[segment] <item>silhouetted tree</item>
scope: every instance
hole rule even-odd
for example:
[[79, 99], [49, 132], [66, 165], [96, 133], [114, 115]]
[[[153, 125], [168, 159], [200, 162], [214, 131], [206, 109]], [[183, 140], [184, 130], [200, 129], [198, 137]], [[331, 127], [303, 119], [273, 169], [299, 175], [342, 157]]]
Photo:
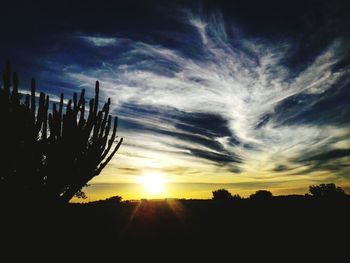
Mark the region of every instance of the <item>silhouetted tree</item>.
[[333, 183], [328, 183], [330, 184], [325, 184], [315, 185], [309, 186], [309, 191], [313, 197], [318, 198], [325, 198], [329, 199], [342, 198], [346, 196], [346, 194], [344, 190], [340, 187], [338, 187]]
[[110, 98], [99, 111], [99, 82], [96, 80], [95, 93], [95, 98], [89, 101], [89, 109], [86, 113], [85, 106], [86, 102], [84, 89], [79, 95], [75, 93], [65, 106], [64, 94], [61, 94], [59, 104], [53, 103], [51, 112], [49, 108], [50, 102], [49, 96], [42, 92], [37, 98], [35, 79], [31, 80], [31, 92], [21, 100], [21, 95], [18, 90], [18, 78], [16, 73], [11, 76], [10, 65], [7, 61], [3, 75], [3, 84], [0, 90], [0, 121], [2, 126], [0, 130], [1, 160], [0, 192], [6, 195], [12, 195], [20, 193], [27, 197], [50, 201], [68, 202], [75, 195], [85, 197], [81, 190], [93, 177], [98, 175], [116, 153], [122, 142], [122, 137], [115, 145], [118, 120], [116, 116], [112, 125], [112, 117], [109, 113], [110, 105]]
[[121, 202], [122, 198], [121, 196], [114, 196], [110, 197], [104, 200], [110, 203], [119, 204]]
[[253, 195], [252, 193], [249, 198], [252, 200], [268, 200], [272, 198], [273, 196], [271, 192], [266, 190], [260, 190], [256, 191]]
[[220, 189], [216, 190], [212, 192], [213, 196], [212, 200], [228, 200], [232, 198], [232, 195], [228, 190], [224, 189]]
[[238, 194], [234, 194], [236, 195], [233, 195], [231, 199], [234, 200], [242, 200], [242, 197]]

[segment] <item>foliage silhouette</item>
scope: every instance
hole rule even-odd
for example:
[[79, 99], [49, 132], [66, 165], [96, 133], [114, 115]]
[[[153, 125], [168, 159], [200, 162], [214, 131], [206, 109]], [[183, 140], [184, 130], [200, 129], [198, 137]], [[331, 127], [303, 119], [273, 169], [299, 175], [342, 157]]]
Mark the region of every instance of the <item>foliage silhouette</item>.
[[234, 200], [242, 200], [242, 197], [238, 194], [234, 194], [231, 199]]
[[340, 198], [344, 198], [346, 195], [345, 191], [340, 187], [338, 187], [333, 183], [328, 183], [330, 184], [325, 184], [315, 185], [309, 186], [309, 191], [313, 197], [317, 198], [330, 199]]
[[[147, 247], [148, 252], [155, 248], [160, 248], [164, 245], [173, 249], [180, 244], [192, 252], [194, 246], [200, 247], [198, 254], [207, 244], [209, 249], [218, 248], [218, 252], [222, 251], [223, 245], [227, 244], [236, 248], [245, 247], [249, 244], [249, 250], [262, 248], [266, 251], [271, 248], [271, 242], [252, 242], [252, 237], [259, 236], [271, 238], [283, 247], [290, 243], [291, 248], [297, 244], [310, 249], [310, 238], [303, 239], [299, 238], [306, 234], [312, 237], [311, 242], [318, 248], [328, 248], [330, 244], [345, 245], [343, 239], [339, 237], [349, 233], [348, 223], [350, 219], [349, 207], [350, 198], [329, 202], [325, 199], [316, 199], [303, 195], [288, 195], [284, 196], [274, 196], [265, 202], [253, 201], [244, 199], [238, 202], [225, 201], [219, 202], [210, 200], [196, 199], [132, 200], [120, 202], [119, 197], [85, 203], [73, 203], [63, 206], [51, 206], [46, 209], [39, 208], [34, 214], [32, 206], [14, 206], [15, 213], [4, 213], [0, 219], [4, 219], [8, 214], [10, 219], [3, 225], [2, 232], [3, 244], [12, 237], [16, 241], [15, 249], [19, 248], [18, 243], [22, 241], [25, 247], [32, 246], [34, 252], [46, 246], [58, 248], [64, 244], [75, 249], [80, 246], [79, 255], [88, 248], [94, 251], [100, 244], [102, 254], [112, 250], [115, 254], [117, 247], [121, 251], [127, 248], [140, 249]], [[227, 236], [235, 237], [227, 240]]]
[[272, 199], [273, 196], [271, 192], [266, 190], [260, 190], [256, 191], [253, 195], [252, 193], [249, 198], [252, 200], [268, 200]]
[[213, 196], [212, 199], [215, 200], [228, 200], [232, 198], [232, 195], [228, 190], [224, 189], [219, 189], [217, 190], [216, 190], [212, 192]]
[[1, 163], [0, 192], [9, 199], [15, 196], [24, 196], [28, 199], [34, 199], [49, 202], [67, 202], [75, 195], [82, 197], [86, 195], [80, 190], [94, 177], [98, 175], [116, 153], [122, 143], [123, 137], [115, 145], [118, 120], [116, 116], [112, 126], [112, 117], [109, 113], [110, 105], [110, 98], [104, 105], [99, 111], [99, 82], [96, 80], [95, 93], [95, 98], [89, 101], [89, 109], [86, 114], [85, 106], [86, 102], [84, 88], [79, 95], [75, 93], [65, 106], [64, 95], [61, 94], [59, 104], [52, 103], [52, 110], [49, 110], [50, 101], [49, 96], [42, 92], [37, 100], [35, 79], [31, 81], [31, 93], [24, 96], [24, 103], [18, 89], [18, 77], [16, 73], [11, 76], [10, 63], [7, 61], [3, 75], [3, 84], [0, 90], [0, 119], [2, 126], [0, 131], [1, 153]]
[[120, 196], [114, 196], [110, 197], [106, 199], [105, 198], [105, 202], [108, 202], [118, 204], [122, 201], [122, 197]]

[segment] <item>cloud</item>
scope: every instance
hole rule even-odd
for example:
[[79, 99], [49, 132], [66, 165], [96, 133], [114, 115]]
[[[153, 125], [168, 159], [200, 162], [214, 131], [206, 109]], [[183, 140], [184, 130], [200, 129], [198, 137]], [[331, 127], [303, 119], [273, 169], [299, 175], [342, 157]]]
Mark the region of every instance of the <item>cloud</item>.
[[319, 154], [309, 157], [303, 160], [304, 161], [325, 161], [339, 158], [346, 157], [350, 156], [350, 149], [335, 149], [337, 150], [333, 150]]
[[241, 162], [240, 158], [236, 157], [233, 153], [229, 154], [225, 154], [213, 152], [206, 150], [192, 149], [188, 148], [190, 149], [185, 149], [189, 151], [188, 154], [192, 155], [209, 160], [215, 163], [223, 164], [230, 163], [239, 163]]
[[[344, 47], [343, 39], [334, 39], [333, 43], [317, 54], [314, 59], [305, 61], [300, 57], [300, 65], [290, 68], [286, 60], [290, 57], [296, 40], [286, 38], [270, 40], [248, 37], [235, 27], [225, 22], [220, 13], [205, 18], [186, 13], [181, 21], [191, 28], [189, 37], [181, 39], [186, 45], [170, 47], [156, 41], [143, 42], [125, 38], [103, 37], [84, 35], [78, 36], [81, 41], [95, 47], [110, 47], [103, 53], [99, 53], [99, 65], [94, 67], [76, 64], [63, 76], [78, 84], [91, 85], [96, 79], [100, 80], [102, 97], [112, 97], [114, 110], [121, 118], [122, 134], [125, 138], [129, 156], [137, 156], [133, 162], [125, 155], [126, 163], [140, 170], [147, 168], [147, 158], [152, 164], [158, 163], [157, 169], [169, 170], [172, 166], [195, 169], [201, 173], [220, 172], [227, 175], [236, 172], [251, 178], [260, 177], [262, 181], [269, 177], [291, 180], [289, 175], [313, 173], [314, 169], [305, 162], [297, 161], [304, 157], [307, 161], [332, 160], [348, 150], [330, 150], [331, 146], [349, 135], [349, 123], [345, 117], [335, 120], [329, 116], [337, 117], [337, 108], [346, 106], [337, 104], [336, 98], [344, 97], [349, 87], [349, 68], [338, 66], [343, 59], [341, 51]], [[330, 171], [330, 166], [317, 166], [322, 171]], [[172, 32], [165, 32], [167, 37], [172, 37]], [[341, 116], [349, 116], [349, 109]], [[115, 45], [122, 40], [124, 45]]]
[[100, 47], [105, 47], [112, 46], [116, 44], [117, 44], [117, 38], [111, 37], [90, 36], [87, 36], [82, 35], [76, 37], [78, 38], [89, 44], [93, 46]]

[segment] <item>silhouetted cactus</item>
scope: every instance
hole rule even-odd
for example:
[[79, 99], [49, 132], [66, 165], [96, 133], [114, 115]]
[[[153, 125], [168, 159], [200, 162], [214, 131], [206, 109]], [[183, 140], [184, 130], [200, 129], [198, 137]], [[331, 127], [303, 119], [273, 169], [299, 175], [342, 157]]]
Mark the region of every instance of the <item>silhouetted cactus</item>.
[[2, 126], [0, 133], [2, 158], [1, 163], [2, 173], [0, 179], [0, 189], [3, 193], [15, 191], [19, 191], [31, 197], [46, 198], [46, 200], [58, 200], [67, 202], [86, 185], [89, 180], [98, 175], [116, 153], [122, 142], [122, 137], [113, 148], [116, 137], [118, 120], [116, 116], [112, 126], [112, 117], [109, 113], [111, 102], [109, 98], [101, 110], [98, 109], [99, 103], [99, 82], [96, 80], [95, 97], [89, 101], [89, 109], [87, 114], [85, 108], [86, 101], [84, 89], [80, 94], [78, 100], [78, 94], [74, 93], [73, 98], [69, 100], [64, 111], [64, 95], [61, 94], [58, 106], [53, 102], [51, 111], [49, 111], [50, 99], [45, 93], [40, 93], [37, 106], [35, 79], [31, 80], [31, 93], [26, 95], [22, 104], [18, 90], [18, 77], [14, 72], [12, 84], [10, 66], [7, 62], [3, 75], [3, 85], [0, 92], [0, 114]]

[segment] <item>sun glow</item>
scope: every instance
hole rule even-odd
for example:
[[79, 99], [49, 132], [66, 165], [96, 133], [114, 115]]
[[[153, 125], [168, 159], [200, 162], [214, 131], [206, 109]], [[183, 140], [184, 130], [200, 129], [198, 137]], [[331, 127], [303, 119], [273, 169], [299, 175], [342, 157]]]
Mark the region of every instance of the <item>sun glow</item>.
[[154, 173], [145, 173], [140, 177], [139, 182], [141, 184], [144, 186], [144, 191], [145, 189], [146, 194], [155, 195], [159, 195], [165, 193], [165, 185], [166, 181], [162, 174]]

